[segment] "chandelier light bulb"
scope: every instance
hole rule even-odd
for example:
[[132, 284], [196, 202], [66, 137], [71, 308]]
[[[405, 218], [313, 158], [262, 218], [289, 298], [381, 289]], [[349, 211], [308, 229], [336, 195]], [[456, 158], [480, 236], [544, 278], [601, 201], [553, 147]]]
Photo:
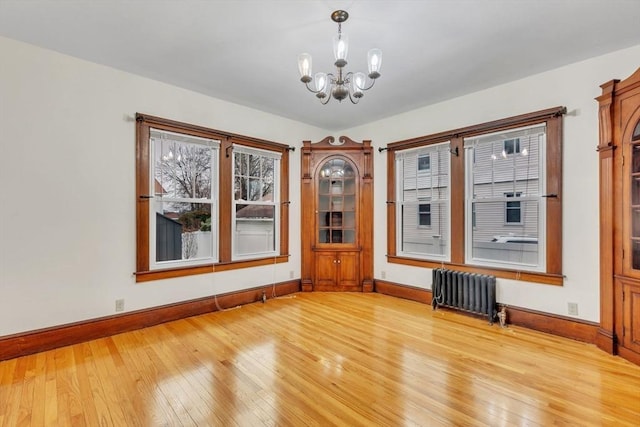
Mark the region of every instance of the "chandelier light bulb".
[[319, 72], [318, 74], [317, 72], [314, 78], [316, 86], [316, 90], [319, 92], [324, 92], [325, 89], [328, 82], [327, 79], [327, 74], [325, 73]]
[[369, 76], [370, 78], [375, 79], [380, 76], [380, 70], [382, 59], [382, 52], [379, 48], [374, 48], [369, 50], [367, 55]]
[[351, 83], [352, 83], [351, 93], [354, 97], [359, 98], [363, 96], [363, 92], [362, 91], [365, 86], [366, 82], [366, 75], [362, 72], [358, 72], [353, 75]]
[[333, 41], [333, 45], [334, 57], [336, 61], [335, 64], [338, 67], [344, 67], [347, 63], [348, 46], [348, 42], [346, 34], [339, 34], [334, 37]]
[[298, 56], [298, 66], [301, 77], [301, 80], [305, 83], [311, 82], [312, 62], [312, 56], [308, 53], [303, 53]]

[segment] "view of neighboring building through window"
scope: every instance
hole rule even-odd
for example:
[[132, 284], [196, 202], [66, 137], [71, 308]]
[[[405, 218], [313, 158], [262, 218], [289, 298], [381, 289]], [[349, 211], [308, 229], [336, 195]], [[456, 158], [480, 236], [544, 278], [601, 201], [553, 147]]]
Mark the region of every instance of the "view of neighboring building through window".
[[210, 263], [217, 260], [216, 214], [217, 180], [219, 141], [154, 129], [150, 129], [150, 187], [149, 192], [152, 196], [152, 206], [149, 219], [150, 229], [156, 231], [150, 233], [151, 268], [162, 268]]
[[431, 158], [429, 154], [423, 154], [418, 156], [418, 172], [426, 172], [430, 170], [430, 162]]
[[418, 212], [419, 218], [419, 225], [422, 226], [431, 226], [431, 205], [429, 204], [424, 204], [420, 203], [419, 206]]
[[519, 280], [526, 271], [528, 281], [559, 285], [563, 283], [562, 264], [562, 118], [566, 111], [565, 106], [547, 109], [387, 144], [387, 154], [393, 156], [388, 163], [388, 217], [387, 261], [392, 263], [433, 268], [445, 265], [470, 271], [480, 270], [498, 277]]
[[[543, 251], [539, 248], [544, 246], [544, 229], [545, 205], [543, 197], [545, 180], [540, 178], [543, 174], [546, 131], [544, 124], [523, 128], [466, 138], [464, 142], [466, 153], [466, 188], [471, 191], [467, 196], [466, 210], [470, 213], [475, 210], [475, 224], [468, 222], [466, 229], [466, 263], [499, 267], [517, 266], [533, 270], [545, 270]], [[500, 236], [518, 237], [518, 239], [501, 239]]]
[[449, 192], [450, 180], [449, 175], [450, 161], [449, 142], [413, 149], [395, 152], [396, 184], [397, 182], [396, 199], [397, 215], [399, 219], [397, 236], [399, 253], [415, 257], [421, 257], [446, 260], [449, 256], [449, 231], [450, 227], [449, 202]]
[[140, 282], [287, 262], [289, 258], [288, 239], [288, 203], [281, 202], [288, 199], [288, 173], [289, 147], [284, 144], [234, 134], [162, 118], [136, 113], [136, 281]]
[[[519, 225], [522, 223], [521, 216], [521, 206], [519, 201], [507, 201], [505, 207], [505, 224], [515, 224]], [[522, 193], [509, 192], [504, 194], [506, 198], [519, 198]]]
[[519, 138], [515, 138], [513, 139], [508, 139], [504, 140], [503, 148], [503, 152], [502, 153], [503, 157], [508, 155], [520, 153], [520, 142]]
[[254, 257], [258, 255], [274, 255], [277, 247], [278, 223], [274, 220], [278, 217], [279, 195], [277, 189], [280, 154], [273, 152], [246, 147], [239, 145], [233, 145], [233, 154], [234, 198], [233, 202], [234, 222], [234, 235], [233, 248], [234, 258]]

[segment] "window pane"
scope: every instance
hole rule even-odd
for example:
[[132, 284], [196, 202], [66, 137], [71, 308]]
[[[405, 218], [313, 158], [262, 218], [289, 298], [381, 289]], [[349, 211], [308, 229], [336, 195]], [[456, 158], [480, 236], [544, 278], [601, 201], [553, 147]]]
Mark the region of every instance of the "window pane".
[[449, 176], [450, 160], [449, 143], [444, 143], [398, 153], [396, 155], [397, 173], [401, 187], [398, 192], [399, 217], [400, 217], [398, 233], [400, 250], [404, 255], [414, 255], [442, 260], [449, 257], [448, 238], [449, 234]]
[[235, 254], [244, 255], [258, 253], [270, 252], [275, 250], [275, 207], [271, 205], [247, 204], [236, 204]]
[[154, 192], [156, 196], [175, 198], [211, 198], [211, 165], [213, 153], [213, 148], [204, 145], [172, 140], [167, 138], [154, 138], [155, 147], [154, 184]]
[[[448, 225], [448, 211], [446, 202], [435, 202], [429, 205], [404, 204], [401, 217], [401, 239], [402, 251], [408, 253], [439, 256], [446, 256], [448, 251], [447, 238], [449, 234]], [[419, 213], [420, 206], [429, 206], [429, 213]], [[420, 224], [419, 221], [426, 220], [426, 215], [430, 224]]]
[[545, 138], [544, 125], [482, 136], [465, 140], [465, 145], [468, 149], [467, 154], [468, 179], [471, 185], [472, 194], [467, 196], [471, 201], [467, 206], [470, 220], [467, 227], [466, 252], [470, 262], [485, 265], [505, 266], [505, 264], [515, 264], [518, 268], [535, 269], [542, 267], [544, 261], [538, 249], [544, 246], [538, 240], [545, 235], [541, 231], [543, 202], [543, 180], [540, 180], [542, 152]]
[[519, 203], [520, 207], [517, 211], [520, 225], [505, 224], [502, 215], [504, 208], [504, 202], [475, 202], [475, 226], [472, 230], [472, 257], [477, 260], [494, 261], [523, 264], [533, 266], [538, 265], [538, 247], [539, 201], [529, 200], [509, 203]]
[[155, 217], [156, 228], [155, 232], [156, 252], [156, 262], [183, 260], [191, 260], [203, 258], [209, 258], [213, 256], [213, 240], [211, 218], [211, 204], [176, 202], [163, 202], [159, 201], [154, 204], [156, 206]]

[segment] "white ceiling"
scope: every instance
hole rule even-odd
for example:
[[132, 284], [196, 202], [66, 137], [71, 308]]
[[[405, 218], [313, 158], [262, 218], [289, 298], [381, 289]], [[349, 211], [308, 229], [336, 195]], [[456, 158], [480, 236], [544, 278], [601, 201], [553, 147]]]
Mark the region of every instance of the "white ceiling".
[[[351, 127], [520, 78], [608, 52], [640, 44], [640, 0], [322, 0], [155, 0], [0, 0], [0, 35], [23, 41], [240, 104], [334, 131]], [[366, 51], [374, 46], [383, 50], [381, 77], [358, 105], [334, 100], [324, 107], [299, 81], [296, 59], [300, 52], [313, 54], [314, 71], [333, 72], [332, 39], [338, 26], [329, 19], [335, 9], [346, 9], [351, 16], [342, 29], [350, 38], [348, 71], [366, 71]]]

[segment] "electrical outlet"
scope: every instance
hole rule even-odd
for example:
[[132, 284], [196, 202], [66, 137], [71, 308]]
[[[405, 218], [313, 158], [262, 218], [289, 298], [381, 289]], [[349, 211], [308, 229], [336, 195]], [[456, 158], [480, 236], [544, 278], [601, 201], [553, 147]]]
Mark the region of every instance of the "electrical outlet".
[[120, 312], [124, 311], [124, 306], [125, 300], [123, 299], [117, 299], [115, 302], [115, 310], [116, 312]]
[[289, 273], [289, 278], [292, 279], [294, 278], [294, 272], [292, 269]]
[[381, 273], [381, 279], [386, 279], [386, 271], [382, 270]]
[[578, 304], [576, 303], [569, 302], [568, 305], [568, 314], [571, 315], [578, 315]]

